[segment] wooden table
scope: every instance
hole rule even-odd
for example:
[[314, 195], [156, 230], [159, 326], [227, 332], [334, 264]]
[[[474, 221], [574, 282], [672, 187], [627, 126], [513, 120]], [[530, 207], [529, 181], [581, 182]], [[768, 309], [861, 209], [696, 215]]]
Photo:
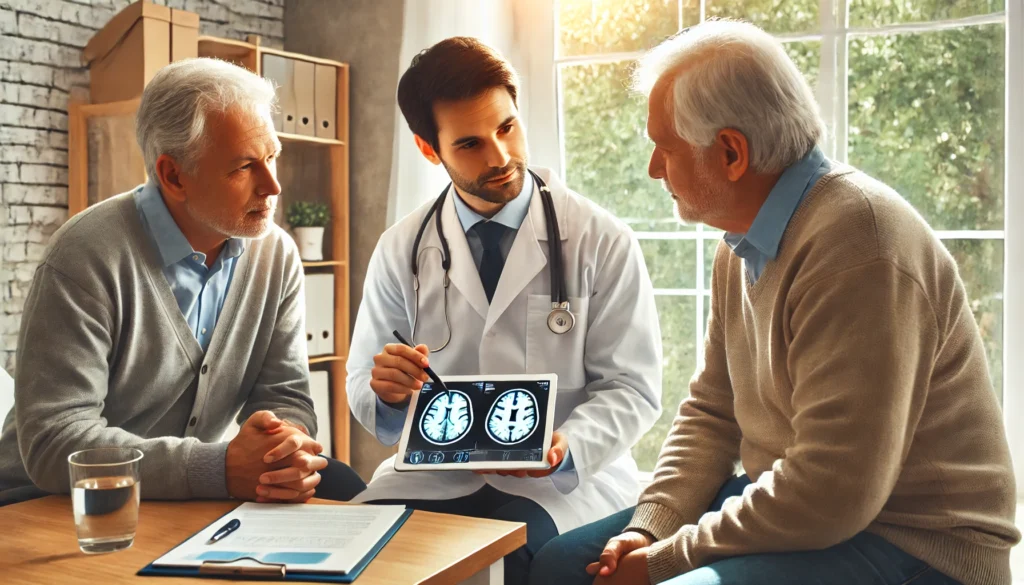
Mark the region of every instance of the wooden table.
[[[70, 500], [67, 496], [52, 496], [0, 508], [0, 581], [7, 585], [52, 583], [94, 585], [132, 583], [196, 585], [198, 578], [136, 577], [137, 571], [239, 504], [235, 501], [142, 502], [137, 535], [132, 548], [111, 554], [85, 555], [78, 548]], [[447, 515], [416, 511], [355, 582], [359, 585], [453, 585], [489, 568], [492, 576], [504, 556], [526, 543], [525, 524]], [[336, 502], [312, 499], [311, 503], [332, 504]]]

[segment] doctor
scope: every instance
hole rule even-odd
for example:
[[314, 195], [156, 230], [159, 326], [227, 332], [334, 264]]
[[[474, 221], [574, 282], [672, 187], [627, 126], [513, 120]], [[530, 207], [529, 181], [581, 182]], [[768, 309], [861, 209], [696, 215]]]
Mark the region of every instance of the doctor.
[[[550, 170], [527, 168], [527, 141], [517, 110], [518, 77], [503, 56], [473, 38], [456, 37], [440, 42], [416, 57], [399, 82], [398, 103], [425, 159], [445, 167], [453, 183], [442, 193], [383, 233], [370, 261], [348, 361], [348, 389], [352, 411], [361, 424], [388, 446], [399, 441], [410, 396], [428, 379], [423, 369], [428, 364], [441, 375], [552, 373], [558, 374], [554, 440], [547, 459], [552, 469], [539, 472], [478, 473], [458, 471], [396, 473], [393, 459], [384, 462], [357, 501], [399, 501], [418, 509], [525, 522], [528, 528], [527, 545], [505, 559], [506, 584], [524, 583], [532, 553], [553, 536], [634, 504], [638, 496], [637, 469], [629, 448], [652, 426], [661, 411], [660, 333], [652, 287], [638, 242], [630, 229], [593, 203], [570, 190]], [[414, 349], [393, 342], [392, 329], [421, 345]]]

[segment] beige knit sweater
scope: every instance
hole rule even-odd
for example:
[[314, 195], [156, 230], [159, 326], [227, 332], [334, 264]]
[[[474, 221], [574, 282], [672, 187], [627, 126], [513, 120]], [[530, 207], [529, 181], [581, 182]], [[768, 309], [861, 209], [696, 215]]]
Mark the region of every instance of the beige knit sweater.
[[[658, 539], [647, 556], [652, 582], [656, 583], [726, 557], [749, 554], [824, 549], [867, 529], [966, 585], [1010, 584], [1009, 550], [1021, 537], [1015, 526], [1015, 482], [999, 406], [992, 391], [983, 345], [954, 261], [922, 218], [890, 188], [848, 167], [837, 165], [814, 187], [792, 217], [777, 255], [752, 286], [739, 259], [722, 243], [715, 258], [704, 366], [690, 382], [690, 397], [683, 402], [659, 458], [652, 484], [644, 491], [629, 528], [647, 531]], [[721, 484], [732, 475], [736, 458], [755, 483], [726, 502], [721, 512], [705, 513]]]

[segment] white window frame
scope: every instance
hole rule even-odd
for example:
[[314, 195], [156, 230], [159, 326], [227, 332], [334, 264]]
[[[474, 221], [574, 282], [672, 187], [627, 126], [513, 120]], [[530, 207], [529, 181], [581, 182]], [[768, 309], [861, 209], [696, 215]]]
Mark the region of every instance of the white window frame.
[[[1005, 230], [945, 230], [936, 232], [941, 239], [1000, 239], [1004, 241], [1003, 334], [1003, 401], [1004, 419], [1013, 459], [1017, 461], [1018, 493], [1024, 498], [1024, 282], [1024, 109], [1011, 105], [1024, 103], [1024, 3], [1008, 0], [1005, 11], [982, 16], [869, 28], [850, 28], [848, 19], [847, 0], [819, 0], [819, 31], [812, 34], [777, 35], [782, 42], [821, 41], [821, 58], [816, 95], [829, 131], [823, 150], [835, 160], [846, 162], [848, 153], [848, 75], [836, 74], [849, 69], [848, 41], [857, 37], [902, 33], [924, 33], [979, 25], [1004, 23], [1006, 40], [1005, 159]], [[530, 126], [534, 144], [543, 143], [545, 147], [535, 152], [535, 159], [564, 177], [565, 163], [565, 140], [561, 117], [561, 87], [558, 71], [570, 65], [606, 63], [634, 60], [642, 55], [642, 51], [567, 57], [557, 55], [558, 33], [557, 0], [532, 0], [530, 29], [539, 30], [543, 41], [536, 44], [530, 73], [542, 79], [528, 99], [534, 112], [549, 111], [555, 113], [543, 116], [545, 124]], [[703, 360], [704, 304], [709, 294], [704, 278], [704, 240], [721, 238], [721, 231], [699, 225], [692, 231], [636, 232], [640, 240], [666, 239], [695, 241], [696, 265], [696, 287], [692, 289], [655, 289], [655, 295], [693, 296], [695, 300], [697, 364]], [[702, 22], [706, 14], [706, 0], [700, 0], [700, 17]], [[683, 4], [679, 1], [679, 26], [683, 21]]]
[[1004, 306], [1003, 413], [1011, 452], [1016, 469], [1018, 497], [1024, 497], [1024, 387], [1024, 281], [1024, 111], [1020, 106], [1024, 101], [1024, 3], [1008, 0], [1006, 4], [1006, 115], [1005, 122], [1006, 134], [1005, 218], [1004, 253]]

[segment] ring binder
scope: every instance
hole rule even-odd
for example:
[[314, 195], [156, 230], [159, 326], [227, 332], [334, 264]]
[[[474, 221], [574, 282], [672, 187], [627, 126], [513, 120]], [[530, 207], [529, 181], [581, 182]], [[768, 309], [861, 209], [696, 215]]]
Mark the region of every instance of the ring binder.
[[[199, 574], [209, 576], [249, 576], [267, 578], [277, 578], [284, 579], [287, 573], [285, 563], [267, 563], [255, 558], [247, 556], [229, 560], [205, 560], [199, 568]], [[252, 561], [261, 566], [232, 566], [239, 561]]]

